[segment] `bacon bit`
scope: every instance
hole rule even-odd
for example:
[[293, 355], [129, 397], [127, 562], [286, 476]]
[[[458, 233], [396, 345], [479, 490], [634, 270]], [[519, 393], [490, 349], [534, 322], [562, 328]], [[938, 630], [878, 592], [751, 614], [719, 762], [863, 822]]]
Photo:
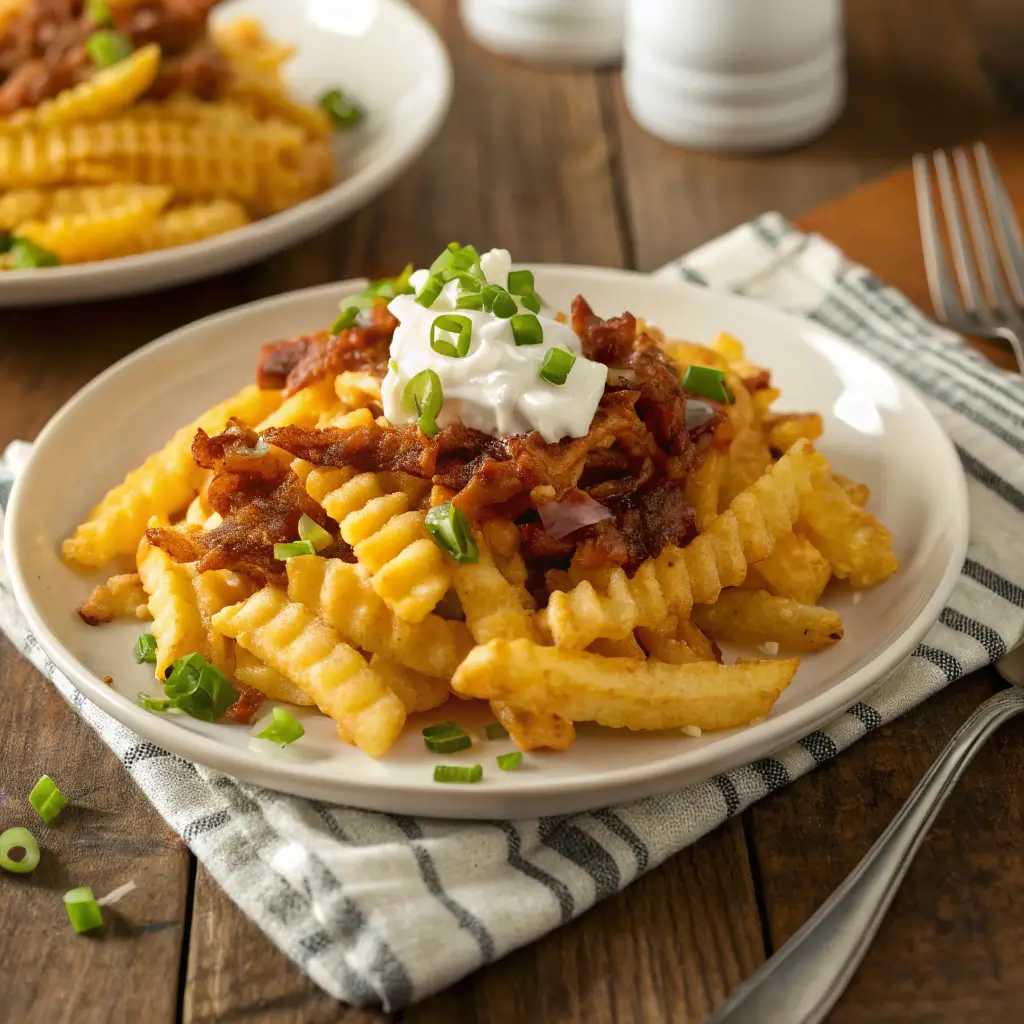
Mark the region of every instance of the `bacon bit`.
[[251, 686], [245, 688], [241, 693], [238, 700], [229, 707], [225, 713], [225, 718], [244, 725], [250, 724], [253, 718], [266, 698], [266, 695], [259, 690]]
[[112, 676], [106, 675], [101, 680], [108, 686], [112, 685], [113, 681]]
[[309, 351], [324, 347], [329, 337], [329, 332], [325, 330], [313, 334], [305, 335], [292, 339], [264, 344], [261, 348], [257, 363], [256, 380], [257, 386], [262, 390], [275, 390], [284, 389], [287, 385], [289, 376]]

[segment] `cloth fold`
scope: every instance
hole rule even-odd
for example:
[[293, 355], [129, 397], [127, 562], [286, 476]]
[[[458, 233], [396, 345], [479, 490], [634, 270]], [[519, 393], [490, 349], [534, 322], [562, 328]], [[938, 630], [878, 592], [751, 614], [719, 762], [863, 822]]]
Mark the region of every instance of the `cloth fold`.
[[[848, 712], [775, 755], [676, 792], [623, 806], [571, 816], [484, 823], [441, 821], [361, 811], [259, 789], [179, 758], [140, 738], [83, 698], [57, 670], [30, 634], [0, 567], [0, 628], [98, 732], [157, 808], [234, 901], [323, 989], [345, 1002], [394, 1010], [418, 1000], [569, 921], [767, 794], [803, 774], [967, 673], [1004, 656], [1024, 635], [1024, 380], [996, 369], [823, 239], [800, 233], [776, 214], [767, 214], [660, 270], [659, 276], [730, 290], [818, 321], [899, 373], [920, 391], [956, 445], [968, 475], [972, 525], [969, 552], [955, 590], [935, 625], [912, 655]], [[0, 503], [4, 506], [27, 447], [15, 442], [0, 461]]]

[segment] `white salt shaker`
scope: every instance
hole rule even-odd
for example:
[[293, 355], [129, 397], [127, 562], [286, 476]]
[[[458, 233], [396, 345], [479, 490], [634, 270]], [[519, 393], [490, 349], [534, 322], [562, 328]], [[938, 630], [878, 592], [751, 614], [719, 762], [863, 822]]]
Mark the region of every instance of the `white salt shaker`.
[[461, 15], [469, 35], [483, 47], [499, 54], [530, 62], [584, 66], [599, 66], [619, 62], [622, 52], [624, 11], [626, 0], [461, 0]]
[[839, 116], [845, 101], [845, 70], [842, 25], [842, 0], [628, 0], [623, 78], [627, 103], [634, 118], [646, 130], [672, 143], [696, 148], [732, 151], [765, 151], [804, 143], [822, 132]]

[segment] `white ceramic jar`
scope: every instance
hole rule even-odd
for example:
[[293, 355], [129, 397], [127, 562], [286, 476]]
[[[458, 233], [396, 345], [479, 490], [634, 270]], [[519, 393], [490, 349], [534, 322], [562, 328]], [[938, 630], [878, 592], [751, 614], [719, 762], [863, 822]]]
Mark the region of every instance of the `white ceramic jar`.
[[626, 18], [624, 78], [626, 101], [633, 116], [642, 127], [667, 141], [696, 148], [731, 151], [761, 151], [802, 144], [825, 130], [840, 113], [845, 101], [845, 70], [842, 24], [842, 0], [629, 0]]
[[578, 66], [601, 66], [619, 62], [622, 54], [624, 9], [626, 0], [461, 0], [462, 19], [469, 34], [479, 44], [496, 53], [525, 61], [552, 64], [570, 64]]

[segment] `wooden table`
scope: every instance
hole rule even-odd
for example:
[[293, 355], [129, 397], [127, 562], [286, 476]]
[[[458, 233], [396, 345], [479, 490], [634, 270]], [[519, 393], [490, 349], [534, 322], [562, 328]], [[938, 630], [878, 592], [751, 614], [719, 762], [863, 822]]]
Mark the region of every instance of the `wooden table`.
[[[617, 75], [534, 71], [490, 58], [465, 39], [450, 0], [419, 0], [452, 49], [458, 89], [449, 124], [425, 158], [382, 198], [337, 229], [248, 270], [164, 294], [73, 308], [0, 313], [0, 443], [34, 436], [57, 407], [103, 367], [147, 341], [195, 318], [251, 299], [353, 275], [391, 272], [409, 259], [422, 266], [451, 238], [510, 247], [518, 259], [650, 268], [770, 207], [796, 216], [906, 162], [914, 151], [970, 139], [1024, 108], [1024, 23], [1013, 0], [855, 0], [849, 6], [851, 98], [841, 124], [808, 148], [778, 156], [734, 160], [678, 151], [646, 136], [628, 119]], [[28, 1024], [98, 1024], [232, 1021], [365, 1024], [385, 1017], [337, 1005], [305, 979], [218, 890], [100, 742], [4, 640], [0, 646], [0, 822], [14, 824], [28, 786], [46, 770], [60, 777], [77, 802], [67, 826], [47, 833], [45, 866], [28, 882], [0, 879], [0, 1019]], [[570, 925], [399, 1016], [404, 1024], [699, 1021], [800, 926], [868, 849], [961, 720], [1000, 684], [992, 670], [973, 676], [742, 815]], [[833, 1015], [835, 1021], [1019, 1021], [1024, 997], [1024, 727], [1019, 723], [996, 736], [961, 783], [918, 856], [868, 957]], [[927, 301], [906, 174], [802, 217], [923, 304]], [[106, 892], [128, 877], [140, 886], [103, 939], [76, 938], [52, 906], [61, 891], [85, 881]], [[1024, 210], [1024, 128], [999, 144]]]

